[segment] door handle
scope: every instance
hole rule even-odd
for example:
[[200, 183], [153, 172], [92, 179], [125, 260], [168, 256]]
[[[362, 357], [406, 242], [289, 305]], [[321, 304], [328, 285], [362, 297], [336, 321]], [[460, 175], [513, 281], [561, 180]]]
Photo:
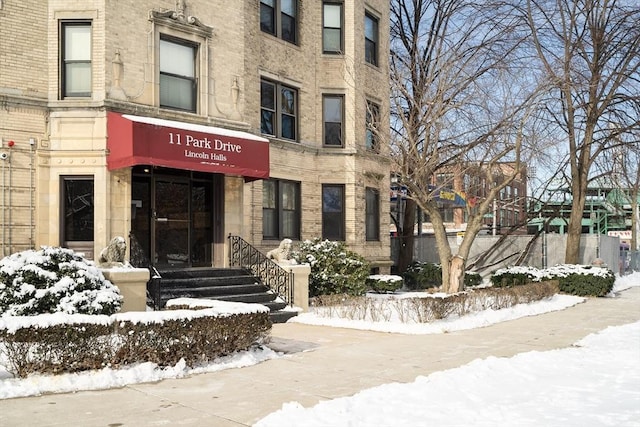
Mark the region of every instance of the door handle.
[[159, 222], [168, 222], [168, 218], [156, 218], [156, 221]]

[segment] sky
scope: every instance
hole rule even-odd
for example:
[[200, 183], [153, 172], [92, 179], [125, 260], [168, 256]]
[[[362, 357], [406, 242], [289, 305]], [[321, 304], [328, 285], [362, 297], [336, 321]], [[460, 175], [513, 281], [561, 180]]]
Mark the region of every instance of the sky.
[[[282, 408], [257, 422], [256, 427], [284, 426], [369, 426], [373, 425], [426, 426], [472, 425], [477, 426], [513, 425], [515, 419], [519, 426], [561, 425], [566, 426], [640, 426], [640, 322], [611, 328], [586, 337], [569, 348], [543, 352], [525, 352], [510, 358], [495, 358], [478, 359], [458, 368], [437, 372], [407, 384], [393, 383], [364, 390], [352, 396], [325, 401], [306, 409], [296, 402], [283, 402]], [[284, 356], [267, 348], [260, 348], [219, 359], [213, 363], [195, 368], [189, 368], [180, 363], [173, 367], [162, 369], [148, 362], [117, 370], [104, 370], [54, 376], [34, 375], [24, 379], [13, 378], [5, 368], [6, 360], [0, 354], [0, 399], [51, 393], [59, 393], [120, 387], [129, 384], [155, 381], [248, 366]], [[396, 324], [391, 319], [385, 329], [380, 323], [330, 319], [310, 314], [302, 314], [293, 319], [298, 322], [411, 334], [429, 334], [481, 327], [494, 323], [566, 308], [581, 302], [581, 297], [557, 296], [550, 300], [495, 312], [491, 310], [452, 320], [434, 322], [428, 325]], [[617, 278], [611, 298], [618, 292], [640, 284], [640, 273]]]

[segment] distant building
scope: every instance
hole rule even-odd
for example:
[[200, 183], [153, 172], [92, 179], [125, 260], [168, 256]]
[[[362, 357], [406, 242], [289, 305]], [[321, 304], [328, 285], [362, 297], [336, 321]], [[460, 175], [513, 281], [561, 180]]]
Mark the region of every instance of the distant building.
[[[609, 185], [608, 186], [588, 187], [585, 206], [583, 212], [581, 222], [583, 234], [602, 234], [620, 237], [622, 243], [629, 245], [631, 238], [633, 201], [630, 190]], [[552, 191], [554, 197], [549, 200], [538, 202], [530, 207], [528, 226], [529, 233], [533, 233], [544, 228], [547, 223], [545, 231], [562, 234], [566, 233], [572, 206], [571, 192], [569, 188], [563, 188]], [[640, 199], [634, 202], [640, 205]]]
[[[494, 185], [493, 181], [489, 182], [478, 170], [471, 166], [464, 169], [460, 168], [446, 173], [441, 173], [433, 177], [430, 185], [433, 190], [432, 197], [436, 200], [448, 233], [465, 232], [467, 223], [467, 206], [472, 206], [487, 197], [490, 188]], [[522, 167], [521, 171], [511, 183], [501, 190], [498, 196], [494, 201], [492, 210], [485, 215], [485, 233], [493, 234], [516, 233], [525, 233], [527, 217], [527, 178], [526, 167]], [[406, 188], [399, 186], [392, 175], [391, 184], [391, 213], [396, 218], [402, 218], [405, 206]], [[419, 209], [415, 229], [415, 234], [429, 234], [434, 232], [428, 215]], [[511, 173], [515, 167], [513, 163], [506, 162], [499, 165], [504, 174]], [[392, 220], [391, 233], [395, 235], [396, 227]]]

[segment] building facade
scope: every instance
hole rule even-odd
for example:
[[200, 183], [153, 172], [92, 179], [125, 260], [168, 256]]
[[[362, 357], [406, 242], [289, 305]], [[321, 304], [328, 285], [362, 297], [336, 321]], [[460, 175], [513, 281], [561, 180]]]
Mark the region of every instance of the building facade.
[[283, 237], [298, 241], [317, 237], [345, 241], [350, 248], [366, 257], [380, 272], [388, 271], [390, 262], [387, 197], [390, 164], [388, 149], [389, 86], [388, 82], [389, 4], [383, 0], [310, 2], [291, 0], [200, 1], [134, 0], [5, 0], [0, 3], [0, 124], [3, 205], [2, 226], [3, 255], [42, 245], [71, 247], [93, 258], [114, 236], [127, 236], [132, 263], [169, 268], [227, 265], [229, 235], [239, 235], [262, 251], [273, 249]]
[[[432, 198], [436, 202], [448, 233], [463, 233], [466, 229], [469, 212], [478, 202], [486, 199], [490, 191], [502, 177], [513, 175], [516, 167], [512, 162], [503, 162], [494, 166], [493, 179], [488, 179], [485, 168], [472, 164], [465, 167], [457, 166], [448, 171], [442, 171], [432, 177], [429, 183]], [[513, 180], [501, 190], [493, 201], [491, 211], [484, 215], [484, 234], [527, 234], [527, 166], [520, 166], [520, 169]], [[404, 215], [406, 194], [406, 189], [399, 187], [396, 178], [391, 176], [391, 234], [396, 235], [396, 222], [401, 223]], [[433, 234], [433, 227], [428, 214], [417, 207], [416, 222], [414, 229], [414, 235]]]

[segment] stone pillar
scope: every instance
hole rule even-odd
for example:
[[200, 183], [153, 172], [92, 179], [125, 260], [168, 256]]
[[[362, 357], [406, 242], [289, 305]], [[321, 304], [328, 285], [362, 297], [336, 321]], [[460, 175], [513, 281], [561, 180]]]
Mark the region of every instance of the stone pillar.
[[123, 297], [123, 304], [120, 312], [141, 311], [146, 311], [146, 299], [147, 283], [150, 278], [150, 273], [148, 269], [140, 268], [105, 268], [102, 272], [106, 279], [118, 287]]
[[288, 272], [292, 272], [294, 279], [293, 305], [307, 312], [309, 307], [309, 277], [311, 269], [309, 264], [292, 265], [283, 263], [279, 266]]

